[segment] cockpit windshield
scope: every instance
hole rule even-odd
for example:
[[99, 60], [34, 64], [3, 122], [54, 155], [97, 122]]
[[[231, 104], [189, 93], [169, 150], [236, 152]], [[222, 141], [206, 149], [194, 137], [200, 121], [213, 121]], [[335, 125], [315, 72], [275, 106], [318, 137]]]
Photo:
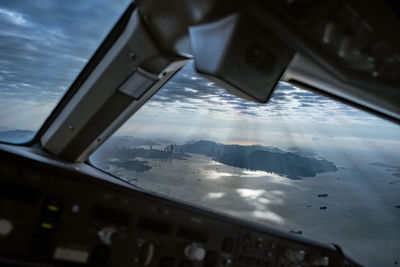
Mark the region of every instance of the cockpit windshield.
[[286, 83], [280, 83], [269, 103], [264, 105], [249, 102], [236, 97], [194, 73], [190, 63], [172, 79], [118, 131], [91, 156], [91, 162], [96, 166], [140, 188], [162, 195], [263, 224], [272, 225], [291, 233], [337, 244], [363, 264], [371, 266], [386, 266], [394, 263], [400, 246], [400, 199], [399, 195], [400, 179], [400, 128], [396, 125], [327, 98], [298, 88]]
[[29, 141], [34, 135], [106, 36], [129, 4], [128, 0], [109, 1], [105, 0], [75, 1], [38, 0], [32, 1], [13, 1], [3, 0], [0, 5], [0, 141], [19, 143]]

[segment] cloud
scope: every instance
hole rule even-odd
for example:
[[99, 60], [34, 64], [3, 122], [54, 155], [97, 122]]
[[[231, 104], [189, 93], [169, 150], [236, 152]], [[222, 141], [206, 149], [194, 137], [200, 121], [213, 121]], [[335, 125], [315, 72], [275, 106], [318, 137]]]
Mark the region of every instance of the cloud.
[[[6, 70], [10, 73], [4, 77], [3, 88], [14, 88], [14, 90], [2, 90], [3, 97], [16, 97], [41, 99], [45, 98], [49, 101], [57, 101], [71, 84], [117, 20], [128, 2], [127, 0], [114, 2], [103, 0], [94, 2], [78, 1], [37, 0], [31, 2], [5, 1], [0, 4], [0, 19], [6, 20], [10, 23], [0, 23], [0, 71]], [[40, 92], [36, 91], [27, 91], [20, 87], [20, 83], [29, 83], [33, 87], [41, 88]], [[48, 97], [47, 92], [51, 96], [57, 95], [57, 98]], [[4, 91], [9, 91], [6, 95]]]
[[151, 99], [151, 103], [157, 103], [163, 105], [167, 105], [171, 109], [183, 109], [188, 110], [188, 106], [196, 107], [197, 112], [215, 111], [225, 115], [229, 113], [235, 116], [270, 117], [281, 117], [293, 114], [310, 113], [310, 109], [317, 108], [313, 115], [316, 116], [318, 112], [321, 118], [337, 107], [329, 99], [295, 87], [287, 83], [279, 83], [270, 101], [266, 104], [260, 104], [241, 99], [233, 95], [211, 82], [199, 76], [193, 69], [193, 64], [191, 63], [186, 66], [174, 77]]
[[24, 17], [20, 14], [9, 10], [0, 8], [0, 18], [2, 18], [10, 23], [18, 25], [22, 25], [27, 24], [27, 22]]
[[[82, 1], [74, 0], [68, 1], [46, 0], [18, 1], [10, 0], [3, 0], [0, 4], [0, 76], [0, 108], [5, 107], [8, 102], [16, 100], [22, 102], [27, 100], [46, 105], [48, 107], [54, 107], [69, 87], [113, 26], [129, 2], [128, 0], [109, 1], [105, 0], [93, 1]], [[38, 128], [44, 119], [43, 112], [39, 112], [34, 121]], [[37, 105], [31, 105], [21, 109], [21, 113], [35, 112], [28, 108], [35, 108]], [[27, 120], [32, 120], [32, 117], [27, 116]], [[0, 120], [0, 125], [5, 120]], [[33, 121], [29, 121], [30, 126]]]
[[313, 105], [311, 104], [302, 103], [300, 106], [301, 107], [313, 107]]
[[[137, 116], [145, 116], [149, 119], [163, 109], [163, 114], [168, 114], [168, 120], [172, 121], [177, 120], [180, 127], [186, 124], [191, 130], [187, 133], [192, 132], [197, 134], [196, 127], [212, 129], [224, 128], [224, 131], [218, 130], [218, 134], [226, 133], [235, 131], [236, 138], [248, 134], [246, 128], [252, 128], [252, 133], [249, 137], [254, 138], [264, 130], [263, 125], [269, 125], [269, 131], [273, 131], [302, 134], [325, 135], [330, 132], [338, 135], [355, 134], [353, 129], [357, 129], [357, 134], [368, 135], [368, 129], [377, 125], [385, 125], [384, 121], [351, 107], [312, 92], [306, 91], [288, 83], [280, 82], [267, 105], [248, 101], [235, 96], [229, 93], [224, 89], [196, 74], [193, 68], [193, 64], [189, 63], [158, 92], [154, 96]], [[235, 127], [246, 127], [240, 131]], [[152, 123], [157, 123], [153, 119]]]
[[257, 116], [258, 114], [256, 112], [248, 111], [240, 111], [240, 113], [246, 115]]

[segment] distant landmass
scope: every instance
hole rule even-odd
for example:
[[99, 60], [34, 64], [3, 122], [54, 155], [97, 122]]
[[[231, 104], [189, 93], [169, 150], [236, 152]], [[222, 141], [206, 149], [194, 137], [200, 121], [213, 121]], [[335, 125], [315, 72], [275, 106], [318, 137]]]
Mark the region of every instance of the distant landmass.
[[293, 179], [298, 179], [301, 177], [312, 177], [319, 173], [337, 171], [337, 167], [331, 162], [325, 160], [302, 156], [291, 152], [286, 152], [277, 148], [257, 145], [248, 146], [234, 145], [226, 145], [203, 140], [193, 143], [181, 145], [175, 147], [177, 152], [200, 154], [211, 157], [215, 160], [226, 165], [254, 170], [259, 170], [281, 174]]
[[227, 145], [205, 140], [201, 140], [199, 141], [192, 141], [187, 143], [183, 145], [176, 146], [177, 151], [185, 150], [185, 152], [205, 155], [211, 157], [215, 157], [222, 153], [226, 153], [230, 152], [235, 153], [240, 153], [242, 152], [247, 154], [258, 150], [263, 151], [267, 151], [280, 154], [287, 153], [279, 148], [269, 146], [253, 145], [248, 146], [236, 145], [237, 144], [231, 145]]
[[147, 171], [151, 169], [151, 167], [147, 165], [146, 159], [155, 159], [162, 160], [179, 159], [183, 160], [191, 156], [183, 153], [177, 153], [171, 150], [171, 147], [163, 149], [155, 149], [152, 147], [165, 147], [166, 143], [173, 143], [168, 140], [162, 139], [153, 139], [135, 138], [127, 136], [117, 136], [111, 138], [99, 148], [97, 152], [91, 157], [91, 161], [97, 166], [103, 169], [108, 169], [108, 165], [112, 165], [139, 172]]
[[292, 152], [298, 155], [308, 157], [315, 157], [319, 154], [313, 150], [305, 148], [298, 147], [294, 146], [295, 147], [290, 147], [288, 148], [288, 152]]
[[191, 157], [188, 153], [204, 155], [226, 165], [253, 170], [259, 170], [276, 173], [287, 177], [291, 179], [301, 179], [301, 177], [312, 177], [319, 173], [337, 171], [337, 167], [333, 163], [326, 160], [303, 156], [293, 152], [287, 152], [276, 147], [256, 145], [245, 146], [239, 145], [226, 145], [207, 140], [193, 141], [181, 145], [177, 145], [169, 140], [135, 138], [127, 136], [121, 137], [112, 137], [90, 158], [95, 164], [100, 165], [104, 169], [111, 165], [139, 172], [147, 171], [151, 169], [147, 160], [170, 160], [172, 159], [185, 160]]

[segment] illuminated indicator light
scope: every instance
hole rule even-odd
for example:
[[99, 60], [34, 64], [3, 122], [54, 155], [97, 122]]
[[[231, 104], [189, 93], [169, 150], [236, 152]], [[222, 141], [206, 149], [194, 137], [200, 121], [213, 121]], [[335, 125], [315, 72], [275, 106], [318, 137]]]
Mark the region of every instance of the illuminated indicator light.
[[42, 223], [41, 226], [42, 228], [47, 229], [53, 229], [53, 225], [49, 223]]
[[76, 205], [71, 206], [71, 211], [74, 213], [78, 213], [80, 209], [80, 206], [78, 204], [74, 204]]
[[51, 211], [58, 212], [59, 211], [59, 207], [54, 205], [51, 205], [47, 206], [47, 209]]

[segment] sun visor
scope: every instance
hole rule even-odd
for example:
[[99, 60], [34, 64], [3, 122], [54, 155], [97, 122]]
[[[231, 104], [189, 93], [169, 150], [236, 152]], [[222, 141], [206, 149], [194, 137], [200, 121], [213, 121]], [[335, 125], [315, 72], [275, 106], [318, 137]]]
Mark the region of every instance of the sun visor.
[[201, 75], [223, 87], [232, 93], [244, 98], [263, 103], [267, 102], [280, 78], [296, 52], [283, 41], [272, 31], [262, 26], [255, 21], [243, 15], [233, 14], [232, 15], [211, 23], [194, 26], [189, 28], [191, 46], [195, 64], [195, 70]]

